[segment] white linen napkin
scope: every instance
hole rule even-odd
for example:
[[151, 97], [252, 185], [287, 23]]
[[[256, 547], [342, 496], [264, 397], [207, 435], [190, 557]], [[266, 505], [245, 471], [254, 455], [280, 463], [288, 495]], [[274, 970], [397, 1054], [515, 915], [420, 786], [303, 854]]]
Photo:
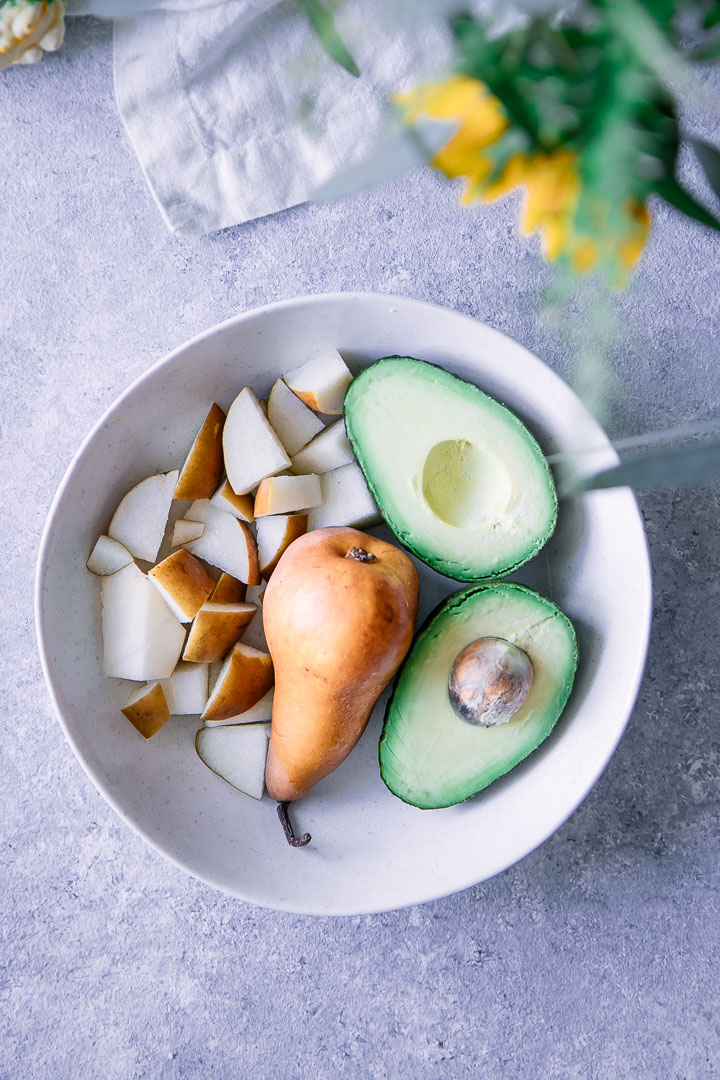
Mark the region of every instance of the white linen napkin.
[[439, 70], [448, 57], [449, 39], [443, 23], [427, 16], [443, 9], [442, 0], [350, 0], [336, 14], [336, 25], [362, 71], [359, 79], [347, 73], [325, 54], [304, 12], [291, 0], [70, 0], [67, 13], [114, 16], [115, 89], [120, 112], [146, 177], [169, 228], [181, 235], [201, 234], [221, 229], [301, 203], [331, 178], [362, 159], [374, 145], [387, 119], [390, 94]]

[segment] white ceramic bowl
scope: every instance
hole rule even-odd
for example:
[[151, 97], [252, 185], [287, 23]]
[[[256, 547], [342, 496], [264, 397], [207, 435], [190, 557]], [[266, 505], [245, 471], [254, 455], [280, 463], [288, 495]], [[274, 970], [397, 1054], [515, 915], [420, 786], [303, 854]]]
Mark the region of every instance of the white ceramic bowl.
[[[405, 805], [389, 793], [378, 774], [377, 749], [384, 703], [380, 703], [356, 751], [293, 810], [296, 827], [314, 834], [311, 846], [297, 851], [286, 845], [271, 801], [255, 802], [231, 788], [203, 765], [194, 752], [195, 719], [175, 718], [147, 743], [120, 714], [128, 686], [102, 676], [98, 582], [85, 570], [85, 559], [122, 494], [145, 475], [179, 466], [211, 401], [227, 406], [245, 383], [264, 395], [278, 375], [322, 350], [337, 346], [356, 369], [389, 353], [414, 356], [440, 364], [503, 400], [526, 420], [549, 454], [585, 445], [599, 449], [592, 463], [600, 468], [617, 460], [605, 435], [565, 383], [532, 354], [502, 334], [466, 316], [414, 300], [383, 295], [349, 293], [306, 297], [275, 304], [234, 317], [178, 348], [134, 383], [100, 420], [76, 454], [54, 500], [40, 549], [36, 588], [36, 625], [46, 680], [66, 737], [93, 782], [113, 808], [156, 849], [198, 878], [237, 897], [274, 908], [314, 914], [352, 914], [381, 911], [430, 900], [469, 887], [511, 866], [554, 832], [589, 792], [613, 753], [633, 707], [645, 662], [651, 614], [651, 578], [644, 530], [634, 498], [628, 490], [608, 490], [561, 502], [558, 530], [545, 550], [515, 576], [555, 600], [574, 622], [579, 636], [580, 664], [572, 700], [548, 741], [515, 770], [464, 805], [426, 812]], [[462, 587], [421, 566], [421, 618], [445, 595]]]

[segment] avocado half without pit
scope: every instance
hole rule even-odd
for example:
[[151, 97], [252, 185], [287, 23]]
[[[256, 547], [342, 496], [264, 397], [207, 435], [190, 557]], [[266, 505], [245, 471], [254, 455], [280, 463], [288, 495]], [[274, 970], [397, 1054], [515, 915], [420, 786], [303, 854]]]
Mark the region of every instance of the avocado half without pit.
[[354, 452], [386, 522], [402, 544], [434, 569], [457, 580], [477, 580], [498, 577], [514, 570], [534, 556], [552, 534], [557, 519], [557, 498], [552, 476], [537, 441], [513, 412], [474, 386], [427, 362], [405, 357], [387, 357], [368, 367], [352, 381], [345, 399], [345, 424]]
[[405, 802], [424, 809], [446, 807], [466, 800], [515, 767], [546, 739], [563, 711], [571, 692], [577, 664], [577, 643], [572, 624], [556, 605], [523, 585], [505, 582], [473, 585], [457, 593], [438, 608], [418, 634], [398, 676], [387, 710], [379, 751], [382, 777], [389, 790]]

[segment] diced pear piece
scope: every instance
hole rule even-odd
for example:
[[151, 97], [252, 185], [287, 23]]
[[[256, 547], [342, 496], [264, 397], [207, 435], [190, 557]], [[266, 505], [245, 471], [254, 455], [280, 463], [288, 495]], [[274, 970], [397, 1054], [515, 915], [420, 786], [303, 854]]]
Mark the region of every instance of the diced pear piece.
[[254, 522], [254, 497], [248, 493], [236, 495], [226, 479], [214, 494], [210, 502], [211, 506], [228, 513], [241, 520], [250, 523]]
[[225, 421], [225, 412], [214, 402], [195, 439], [180, 473], [179, 479], [173, 496], [174, 500], [199, 499], [211, 498], [222, 478], [223, 468], [222, 434]]
[[171, 675], [179, 658], [185, 639], [185, 630], [147, 577], [134, 563], [102, 579], [101, 592], [102, 609], [103, 665], [104, 674], [108, 676], [142, 682], [166, 678]]
[[169, 556], [149, 571], [148, 576], [180, 623], [190, 623], [215, 589], [215, 580], [201, 561], [183, 547]]
[[202, 716], [203, 720], [219, 720], [226, 719], [244, 712], [260, 701], [274, 684], [274, 674], [271, 656], [241, 642], [237, 642], [232, 648], [223, 665]]
[[149, 739], [168, 721], [170, 713], [161, 682], [153, 682], [139, 687], [134, 691], [121, 711], [136, 729], [145, 739]]
[[288, 468], [291, 461], [281, 442], [269, 423], [252, 388], [245, 387], [235, 399], [229, 409], [223, 435], [223, 446], [227, 478], [234, 492], [239, 495], [253, 490], [262, 479]]
[[362, 528], [378, 522], [380, 515], [375, 502], [368, 488], [362, 470], [355, 462], [321, 475], [320, 480], [323, 503], [310, 511], [308, 531], [329, 526], [350, 526]]
[[307, 531], [308, 519], [308, 514], [292, 514], [261, 517], [257, 521], [257, 537], [260, 572], [266, 579], [270, 577], [284, 551], [296, 539]]
[[335, 350], [331, 350], [318, 356], [296, 369], [284, 375], [284, 380], [293, 392], [308, 406], [318, 412], [335, 415], [342, 415], [345, 394], [353, 377], [339, 352]]
[[298, 476], [276, 476], [267, 478], [259, 485], [255, 500], [255, 515], [257, 520], [266, 515], [283, 514], [319, 506], [322, 501], [320, 481], [315, 474]]
[[242, 603], [246, 598], [246, 585], [234, 578], [230, 575], [223, 572], [217, 581], [209, 598], [210, 602], [221, 604], [231, 604]]
[[322, 474], [336, 469], [355, 461], [351, 445], [346, 435], [344, 421], [340, 419], [320, 433], [292, 458], [292, 470], [298, 474]]
[[232, 724], [253, 723], [271, 720], [274, 696], [274, 688], [273, 686], [264, 697], [249, 709], [242, 713], [227, 719], [219, 720], [205, 720], [207, 727], [215, 727]]
[[270, 723], [212, 728], [201, 728], [196, 734], [196, 750], [200, 758], [210, 769], [236, 789], [258, 800], [262, 798], [264, 787], [264, 778], [270, 728]]
[[203, 535], [185, 546], [188, 551], [235, 578], [246, 584], [259, 584], [260, 579], [256, 541], [247, 524], [225, 512], [210, 507], [207, 512]]
[[118, 541], [106, 535], [101, 535], [96, 542], [86, 564], [87, 569], [94, 574], [100, 576], [107, 576], [114, 573], [133, 562], [132, 556], [125, 546]]
[[208, 602], [201, 607], [194, 619], [183, 655], [183, 660], [204, 663], [211, 663], [221, 660], [233, 644], [237, 641], [256, 613], [257, 607], [251, 603], [218, 603]]
[[211, 499], [199, 499], [193, 501], [187, 511], [183, 516], [183, 520], [189, 520], [196, 523], [200, 522], [204, 523], [210, 508]]
[[280, 439], [288, 454], [292, 457], [318, 433], [324, 430], [324, 425], [317, 415], [303, 403], [281, 378], [274, 383], [268, 398], [268, 419], [273, 429]]
[[204, 523], [180, 518], [174, 523], [171, 539], [171, 546], [176, 547], [181, 546], [192, 541], [200, 538], [204, 531]]
[[178, 480], [178, 470], [162, 474], [157, 474], [140, 482], [127, 493], [119, 503], [110, 523], [107, 535], [121, 542], [134, 557], [150, 562], [156, 559], [163, 538], [173, 495]]
[[208, 696], [208, 665], [201, 663], [191, 663], [180, 661], [169, 679], [161, 681], [170, 715], [200, 715], [206, 707]]

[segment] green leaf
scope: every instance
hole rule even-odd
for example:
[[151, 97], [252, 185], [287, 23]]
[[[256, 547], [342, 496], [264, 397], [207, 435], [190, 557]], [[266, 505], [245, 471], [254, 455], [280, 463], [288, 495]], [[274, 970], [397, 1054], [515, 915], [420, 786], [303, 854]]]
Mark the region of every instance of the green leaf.
[[720, 3], [714, 1], [706, 13], [702, 23], [704, 30], [710, 30], [720, 24]]
[[537, 72], [527, 59], [528, 45], [540, 27], [537, 19], [527, 28], [512, 31], [496, 39], [488, 38], [488, 22], [461, 15], [451, 23], [456, 42], [460, 70], [484, 82], [503, 105], [511, 123], [527, 133], [535, 145], [539, 145], [539, 131], [540, 125], [535, 95], [528, 92], [528, 83], [543, 80], [549, 86], [553, 81], [545, 78], [550, 74], [546, 67]]
[[658, 181], [652, 189], [667, 202], [686, 215], [703, 224], [720, 231], [720, 222], [708, 210], [695, 200], [693, 196], [680, 186], [673, 177], [668, 177]]
[[[672, 31], [672, 25], [676, 12], [677, 0], [639, 0], [642, 7], [646, 9], [648, 13], [653, 19], [664, 31], [669, 36]], [[626, 0], [620, 0], [623, 4]]]
[[635, 0], [602, 0], [609, 27], [640, 60], [655, 74], [658, 79], [674, 93], [680, 90], [697, 91], [697, 86], [691, 70], [685, 59], [675, 48], [672, 40], [671, 25], [667, 10], [662, 16], [659, 11], [664, 6], [653, 1], [645, 6]]
[[576, 482], [564, 494], [572, 494], [595, 489], [628, 486], [636, 490], [647, 490], [702, 482], [720, 476], [720, 440], [652, 452]]
[[709, 183], [715, 195], [720, 199], [720, 150], [704, 141], [690, 137], [689, 141], [693, 148]]
[[355, 77], [359, 77], [360, 71], [337, 30], [332, 13], [321, 0], [298, 0], [299, 5], [304, 11], [311, 23], [325, 51], [331, 58], [348, 72]]

